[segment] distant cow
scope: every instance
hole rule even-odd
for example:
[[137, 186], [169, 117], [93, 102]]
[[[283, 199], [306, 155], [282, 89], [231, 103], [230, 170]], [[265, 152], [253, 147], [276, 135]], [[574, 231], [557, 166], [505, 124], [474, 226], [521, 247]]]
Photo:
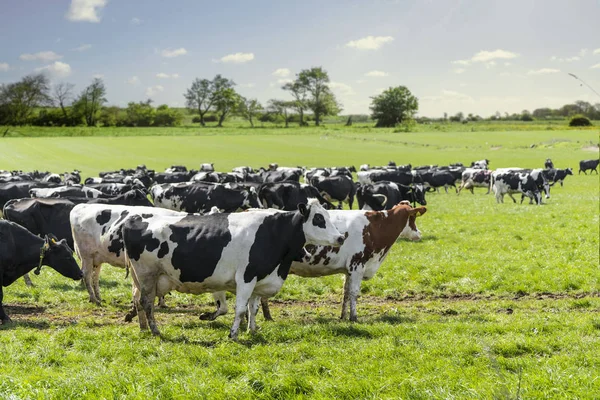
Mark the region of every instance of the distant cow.
[[547, 158], [544, 164], [544, 168], [547, 169], [553, 169], [554, 167], [554, 165], [551, 159], [549, 158]]
[[349, 205], [349, 208], [352, 209], [353, 204], [356, 191], [356, 187], [351, 178], [345, 175], [339, 175], [341, 176], [319, 177], [314, 177], [311, 182], [311, 185], [315, 187], [324, 198], [331, 202], [335, 201], [339, 202], [338, 208], [342, 210], [342, 203], [346, 201]]
[[472, 168], [483, 169], [488, 169], [489, 167], [490, 161], [487, 159], [482, 159], [484, 160], [475, 161], [470, 164], [471, 169]]
[[96, 189], [84, 186], [59, 186], [61, 187], [49, 188], [32, 188], [29, 193], [32, 198], [64, 197], [78, 197], [93, 198], [106, 197], [106, 195], [100, 191]]
[[192, 170], [194, 171], [181, 171], [173, 172], [167, 173], [169, 172], [155, 174], [154, 178], [155, 182], [159, 184], [168, 183], [177, 183], [186, 182], [190, 180], [192, 176], [194, 176], [198, 171]]
[[408, 186], [386, 181], [382, 181], [371, 184], [361, 185], [358, 189], [356, 195], [358, 202], [359, 209], [366, 210], [373, 210], [378, 211], [391, 209], [402, 201], [407, 201], [413, 203], [418, 203], [422, 205], [426, 205], [425, 195], [425, 191], [422, 184], [416, 184]]
[[547, 169], [543, 171], [545, 178], [550, 182], [552, 187], [555, 183], [559, 182], [562, 188], [563, 182], [567, 175], [573, 175], [572, 168], [561, 169], [557, 169], [551, 168], [553, 169]]
[[583, 160], [579, 162], [579, 170], [578, 175], [582, 172], [587, 175], [586, 171], [588, 170], [595, 171], [598, 175], [598, 167], [600, 160], [600, 159], [595, 159], [597, 160]]
[[293, 181], [286, 181], [284, 182], [277, 182], [265, 183], [260, 186], [258, 190], [258, 197], [261, 204], [264, 208], [275, 208], [280, 210], [291, 211], [297, 208], [299, 204], [306, 203], [312, 198], [317, 199], [320, 204], [327, 208], [332, 209], [336, 207], [333, 204], [324, 198], [315, 187], [297, 182]]
[[284, 168], [282, 167], [275, 170], [270, 170], [264, 173], [263, 177], [265, 183], [272, 182], [294, 181], [298, 182], [303, 172], [301, 168]]
[[7, 221], [0, 221], [0, 323], [5, 324], [11, 321], [4, 309], [2, 304], [3, 298], [3, 288], [9, 285], [35, 268], [38, 275], [42, 265], [48, 265], [64, 276], [76, 280], [82, 279], [82, 272], [73, 256], [73, 252], [64, 240], [57, 240], [52, 236], [47, 236], [43, 239], [37, 236], [15, 223]]
[[490, 194], [490, 185], [491, 171], [487, 170], [478, 169], [472, 168], [468, 168], [463, 171], [461, 179], [462, 181], [460, 186], [458, 189], [458, 194], [460, 194], [461, 190], [464, 189], [470, 190], [473, 195], [474, 193], [473, 187], [485, 187], [488, 189], [486, 194]]

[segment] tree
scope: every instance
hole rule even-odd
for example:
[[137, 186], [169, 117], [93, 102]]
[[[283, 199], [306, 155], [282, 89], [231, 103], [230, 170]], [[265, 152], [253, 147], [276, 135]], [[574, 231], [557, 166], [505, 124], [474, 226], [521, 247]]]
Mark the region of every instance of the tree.
[[62, 111], [65, 121], [67, 121], [68, 117], [67, 112], [65, 106], [72, 100], [73, 96], [73, 89], [75, 85], [70, 83], [63, 82], [58, 84], [54, 86], [52, 94], [53, 98], [55, 104], [58, 104]]
[[83, 118], [88, 126], [95, 126], [97, 121], [98, 115], [103, 105], [107, 101], [105, 97], [106, 93], [106, 89], [102, 79], [95, 77], [91, 84], [83, 90], [79, 97], [73, 105], [75, 112]]
[[219, 74], [212, 80], [196, 78], [191, 87], [186, 92], [184, 96], [186, 99], [186, 106], [190, 109], [198, 112], [200, 119], [200, 124], [205, 127], [205, 117], [206, 113], [214, 107], [216, 102], [223, 94], [224, 90], [232, 88], [236, 84], [231, 80], [224, 78]]
[[51, 104], [49, 78], [43, 74], [24, 76], [19, 82], [6, 84], [0, 86], [0, 124], [13, 125], [22, 125], [27, 123], [31, 117], [35, 107], [41, 107]]
[[372, 103], [370, 107], [372, 114], [372, 119], [377, 120], [376, 127], [392, 127], [403, 122], [405, 119], [412, 119], [418, 110], [418, 99], [404, 86], [391, 87], [379, 95], [372, 97]]
[[304, 126], [308, 124], [304, 120], [304, 110], [307, 109], [308, 103], [307, 92], [307, 88], [297, 79], [296, 81], [287, 83], [281, 87], [282, 89], [290, 92], [294, 99], [293, 104], [293, 108], [298, 112], [299, 118], [299, 125]]
[[219, 90], [216, 95], [216, 99], [214, 103], [216, 113], [218, 114], [218, 122], [217, 126], [221, 128], [226, 117], [233, 111], [237, 109], [241, 99], [240, 95], [231, 87], [226, 87]]
[[238, 113], [243, 117], [249, 121], [252, 127], [254, 127], [254, 119], [259, 112], [263, 110], [263, 107], [257, 99], [247, 99], [243, 97], [240, 97], [239, 108]]
[[[313, 112], [315, 119], [315, 125], [319, 126], [321, 122], [321, 117], [327, 114], [328, 109], [323, 102], [328, 101], [330, 106], [332, 98], [337, 106], [337, 102], [328, 85], [329, 81], [328, 73], [320, 67], [314, 67], [308, 70], [302, 70], [297, 76], [296, 82], [311, 96], [307, 101], [307, 105]], [[334, 112], [336, 108], [330, 108], [330, 112]]]
[[284, 118], [285, 126], [287, 128], [289, 127], [288, 110], [289, 108], [293, 107], [292, 102], [278, 99], [270, 99], [267, 105], [267, 109], [268, 113], [276, 116], [280, 116]]
[[152, 105], [152, 100], [148, 99], [147, 101], [138, 103], [132, 102], [128, 103], [128, 106], [126, 110], [127, 118], [127, 123], [129, 126], [140, 127], [148, 127], [153, 125], [156, 115], [156, 111]]

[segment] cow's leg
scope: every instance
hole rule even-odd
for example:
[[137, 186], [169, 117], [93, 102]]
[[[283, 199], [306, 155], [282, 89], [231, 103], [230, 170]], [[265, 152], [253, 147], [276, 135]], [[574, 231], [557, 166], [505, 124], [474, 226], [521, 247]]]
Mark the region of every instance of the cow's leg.
[[594, 171], [598, 174], [597, 175], [599, 174], [598, 171], [597, 167], [592, 171]]
[[513, 200], [514, 203], [516, 203], [516, 199], [513, 197], [512, 193], [508, 192], [509, 197]]
[[5, 311], [2, 304], [3, 300], [3, 285], [2, 287], [3, 279], [1, 272], [0, 275], [0, 321], [3, 325], [8, 323], [12, 321], [11, 320]]
[[262, 299], [261, 297], [261, 306], [264, 318], [267, 321], [273, 321], [273, 319], [271, 315], [269, 307], [268, 298], [263, 297]]
[[201, 314], [199, 318], [202, 320], [215, 320], [218, 316], [226, 314], [228, 310], [226, 298], [226, 291], [216, 292], [212, 293], [213, 298], [217, 307], [215, 312], [211, 313], [205, 313]]
[[448, 194], [448, 185], [444, 185], [445, 193]]
[[34, 284], [32, 282], [30, 277], [28, 273], [24, 275], [23, 278], [27, 287], [34, 287]]
[[561, 187], [563, 187], [563, 181], [562, 180], [558, 183], [560, 183]]
[[101, 262], [100, 264], [94, 266], [93, 271], [93, 278], [92, 276], [94, 294], [96, 299], [97, 304], [100, 305], [102, 300], [101, 301], [99, 282], [99, 278], [102, 266]]
[[352, 209], [353, 208], [354, 196], [352, 195], [350, 195], [348, 199], [349, 209]]
[[341, 200], [338, 204], [338, 210], [342, 210], [343, 208], [343, 203]]
[[[136, 288], [135, 284], [132, 283], [132, 300], [133, 298], [132, 306], [128, 313], [125, 316], [124, 321], [126, 322], [130, 322], [132, 321], [134, 317], [138, 315], [138, 310], [136, 305], [139, 301], [139, 292]], [[146, 328], [144, 329], [147, 329], [147, 324], [146, 322]], [[145, 313], [141, 313], [144, 314], [144, 319], [145, 317]]]
[[344, 288], [342, 306], [341, 318], [342, 320], [346, 319], [347, 315], [348, 308], [349, 302], [349, 292], [350, 278], [350, 274], [348, 271], [345, 276]]
[[[148, 330], [148, 321], [146, 317], [146, 314], [143, 309], [141, 302], [141, 296], [140, 283], [132, 267], [131, 269], [131, 273], [133, 284], [132, 290], [135, 312], [130, 312], [128, 315], [132, 315], [131, 319], [137, 314], [140, 327], [141, 331]], [[127, 315], [126, 319], [127, 321]]]
[[95, 296], [93, 286], [93, 277], [94, 263], [92, 259], [86, 258], [81, 258], [83, 278], [84, 283], [89, 295], [89, 301], [93, 303], [99, 304]]
[[161, 308], [167, 308], [166, 301], [164, 296], [160, 296], [158, 300], [158, 307]]
[[349, 283], [349, 290], [350, 312], [350, 316], [349, 320], [352, 322], [357, 322], [357, 299], [360, 293], [360, 288], [362, 281], [364, 267], [361, 265], [354, 270], [350, 276]]
[[248, 308], [248, 302], [255, 288], [257, 278], [254, 278], [251, 282], [247, 283], [244, 282], [243, 274], [239, 274], [239, 277], [236, 276], [236, 297], [235, 314], [234, 321], [229, 336], [232, 340], [237, 340], [239, 328], [242, 320]]
[[456, 193], [458, 193], [458, 189], [455, 184], [452, 184], [452, 185], [454, 188]]
[[258, 295], [254, 295], [250, 298], [248, 306], [249, 317], [248, 320], [248, 328], [252, 333], [256, 332], [257, 328], [256, 321], [256, 316], [258, 311], [259, 305], [261, 299]]
[[148, 277], [145, 279], [141, 280], [140, 293], [140, 303], [147, 320], [150, 330], [153, 335], [157, 336], [161, 335], [156, 325], [156, 322], [154, 316], [154, 300], [156, 296], [156, 279], [152, 277]]

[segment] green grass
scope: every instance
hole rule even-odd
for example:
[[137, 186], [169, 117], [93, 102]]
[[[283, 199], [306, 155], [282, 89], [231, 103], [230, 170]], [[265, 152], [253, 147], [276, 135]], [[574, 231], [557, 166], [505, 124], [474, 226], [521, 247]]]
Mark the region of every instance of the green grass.
[[[4, 302], [15, 323], [0, 329], [1, 367], [0, 398], [305, 398], [553, 398], [600, 398], [600, 343], [599, 178], [595, 175], [568, 176], [564, 187], [556, 186], [543, 206], [500, 204], [483, 189], [475, 189], [475, 194], [428, 194], [428, 212], [417, 220], [424, 237], [420, 243], [398, 241], [376, 276], [363, 284], [357, 325], [339, 321], [342, 276], [313, 279], [290, 277], [273, 302], [274, 323], [260, 322], [259, 334], [242, 333], [238, 344], [227, 339], [232, 313], [212, 323], [198, 320], [199, 313], [213, 309], [208, 295], [192, 296], [175, 293], [167, 297], [168, 309], [158, 311], [157, 320], [164, 337], [156, 339], [121, 321], [130, 303], [130, 283], [123, 270], [105, 266], [100, 281], [105, 305], [98, 307], [88, 303], [85, 290], [46, 267], [39, 277], [33, 276], [37, 288], [26, 288], [21, 280], [5, 289]], [[82, 170], [87, 177], [104, 170], [145, 164], [158, 170], [174, 163], [194, 166], [211, 161], [221, 171], [240, 165], [334, 165], [402, 163], [425, 164], [490, 159], [492, 167], [541, 167], [548, 156], [560, 167], [577, 167], [579, 159], [598, 158], [598, 130], [394, 133], [357, 127], [352, 129], [236, 130], [204, 130], [201, 136], [4, 138], [0, 142], [0, 169]]]

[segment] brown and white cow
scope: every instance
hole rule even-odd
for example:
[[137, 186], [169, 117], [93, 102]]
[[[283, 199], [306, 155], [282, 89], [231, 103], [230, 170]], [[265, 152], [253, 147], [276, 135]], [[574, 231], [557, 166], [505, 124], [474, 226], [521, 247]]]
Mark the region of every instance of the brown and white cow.
[[[421, 234], [416, 225], [416, 217], [422, 215], [426, 212], [426, 207], [412, 208], [408, 202], [402, 202], [389, 210], [379, 211], [330, 210], [329, 215], [331, 220], [339, 232], [347, 232], [345, 241], [340, 247], [305, 245], [306, 254], [301, 261], [293, 261], [290, 273], [304, 277], [319, 277], [342, 273], [346, 275], [341, 318], [346, 319], [348, 312], [348, 304], [350, 308], [350, 321], [357, 321], [357, 315], [356, 306], [362, 280], [367, 280], [373, 277], [385, 259], [390, 249], [399, 237], [417, 241], [421, 239]], [[217, 312], [203, 315], [201, 319], [213, 319], [228, 312], [224, 292], [213, 293], [217, 306]], [[270, 319], [267, 301], [263, 298], [262, 302], [265, 318]], [[277, 210], [258, 210], [253, 212], [269, 213]]]

